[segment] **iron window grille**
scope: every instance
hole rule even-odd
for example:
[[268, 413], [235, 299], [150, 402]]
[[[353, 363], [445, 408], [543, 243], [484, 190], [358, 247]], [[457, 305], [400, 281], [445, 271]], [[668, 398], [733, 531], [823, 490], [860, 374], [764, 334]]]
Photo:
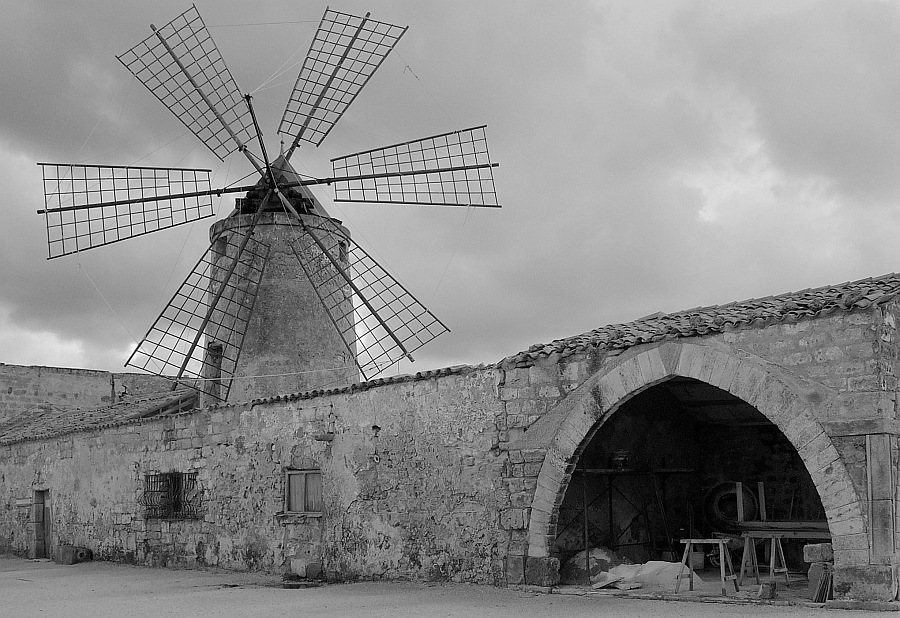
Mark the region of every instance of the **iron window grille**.
[[322, 474], [320, 470], [285, 470], [285, 513], [321, 514], [323, 507]]
[[197, 486], [197, 473], [168, 472], [162, 473], [146, 474], [144, 478], [144, 490], [139, 502], [145, 509], [144, 516], [148, 519], [199, 519], [202, 501], [200, 492]]

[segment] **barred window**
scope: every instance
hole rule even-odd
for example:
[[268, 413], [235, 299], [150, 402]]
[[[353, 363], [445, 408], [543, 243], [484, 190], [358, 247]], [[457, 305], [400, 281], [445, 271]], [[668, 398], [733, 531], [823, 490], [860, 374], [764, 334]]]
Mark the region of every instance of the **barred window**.
[[320, 470], [285, 470], [285, 487], [286, 491], [285, 502], [285, 511], [291, 513], [321, 513], [323, 509], [322, 475]]
[[146, 509], [144, 514], [147, 519], [194, 519], [200, 517], [201, 495], [197, 487], [197, 473], [168, 472], [162, 473], [146, 474], [144, 478], [144, 492], [138, 502]]

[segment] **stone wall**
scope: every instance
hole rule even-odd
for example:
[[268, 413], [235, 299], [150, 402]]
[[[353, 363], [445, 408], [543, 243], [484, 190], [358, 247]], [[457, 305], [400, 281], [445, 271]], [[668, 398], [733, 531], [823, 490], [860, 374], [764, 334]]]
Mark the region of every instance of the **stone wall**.
[[113, 404], [114, 391], [112, 374], [102, 371], [34, 366], [23, 366], [0, 364], [0, 425], [12, 420], [15, 416], [44, 403], [60, 406], [90, 408]]
[[0, 363], [0, 426], [18, 418], [39, 406], [46, 405], [68, 409], [90, 409], [108, 406], [127, 396], [139, 396], [168, 390], [171, 384], [167, 379], [151, 375], [131, 373], [112, 373], [103, 371], [36, 366], [20, 366]]
[[[268, 399], [63, 436], [49, 440], [0, 446], [0, 549], [28, 552], [27, 509], [14, 506], [36, 489], [49, 489], [53, 515], [52, 542], [90, 546], [98, 557], [162, 565], [206, 565], [277, 572], [320, 564], [333, 577], [471, 581], [494, 584], [553, 584], [554, 571], [547, 549], [555, 539], [551, 512], [560, 502], [581, 448], [602, 426], [602, 416], [653, 382], [641, 383], [636, 376], [686, 375], [718, 386], [734, 383], [733, 393], [770, 417], [800, 451], [840, 539], [835, 546], [842, 596], [873, 599], [885, 595], [884, 578], [894, 543], [894, 484], [883, 480], [898, 473], [894, 381], [897, 353], [893, 335], [898, 306], [891, 306], [783, 323], [757, 324], [677, 341], [669, 349], [661, 342], [638, 344], [625, 350], [589, 348], [567, 356], [541, 355], [526, 361], [507, 360], [494, 368], [455, 368], [421, 376], [388, 380], [339, 392]], [[196, 470], [203, 496], [202, 519], [172, 522], [145, 519], [138, 503], [146, 473]], [[284, 469], [322, 469], [326, 504], [321, 516], [284, 516]], [[651, 365], [647, 350], [656, 350], [658, 365]], [[615, 369], [615, 381], [597, 382]]]
[[[408, 381], [353, 393], [215, 408], [154, 420], [125, 424], [98, 432], [82, 432], [43, 441], [0, 446], [0, 549], [29, 552], [28, 509], [14, 506], [37, 489], [50, 490], [53, 545], [72, 544], [91, 548], [98, 558], [157, 565], [214, 565], [232, 569], [305, 570], [307, 564], [320, 563], [328, 573], [345, 578], [400, 578], [502, 583], [507, 539], [498, 525], [498, 514], [509, 500], [499, 475], [505, 459], [492, 445], [496, 438], [497, 380], [494, 370], [469, 370], [430, 380]], [[139, 502], [146, 473], [196, 471], [203, 498], [202, 519], [169, 521], [144, 519]], [[321, 516], [284, 515], [284, 469], [322, 469], [326, 506]]]
[[[895, 303], [861, 312], [840, 313], [794, 322], [761, 323], [689, 339], [690, 351], [679, 344], [667, 349], [654, 342], [620, 350], [576, 352], [562, 359], [553, 355], [514, 365], [515, 359], [506, 361], [501, 392], [507, 416], [497, 423], [516, 424], [522, 409], [548, 410], [518, 439], [501, 446], [510, 450], [509, 482], [512, 488], [533, 487], [531, 503], [504, 518], [514, 539], [507, 562], [509, 582], [547, 585], [555, 582], [557, 566], [548, 552], [555, 540], [557, 511], [581, 450], [617, 406], [656, 381], [675, 374], [694, 378], [728, 390], [769, 416], [799, 449], [825, 506], [836, 542], [837, 590], [846, 598], [887, 598], [890, 594], [888, 563], [894, 553], [893, 499], [883, 495], [895, 492], [891, 474], [896, 475], [897, 414], [892, 380], [896, 347], [888, 338], [897, 315]], [[597, 382], [597, 377], [611, 371], [616, 376]], [[647, 352], [656, 348], [657, 367]], [[675, 354], [676, 358], [660, 358], [660, 354]]]

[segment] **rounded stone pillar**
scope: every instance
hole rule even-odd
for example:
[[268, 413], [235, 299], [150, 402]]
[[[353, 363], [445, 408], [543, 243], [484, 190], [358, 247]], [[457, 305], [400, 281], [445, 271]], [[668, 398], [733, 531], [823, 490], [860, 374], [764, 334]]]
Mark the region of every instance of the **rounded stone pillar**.
[[[347, 386], [360, 380], [355, 362], [355, 345], [348, 348], [318, 296], [337, 294], [342, 299], [339, 313], [348, 315], [340, 329], [352, 327], [353, 316], [351, 291], [342, 278], [329, 278], [318, 282], [319, 295], [302, 268], [294, 249], [310, 243], [307, 235], [293, 216], [280, 212], [264, 212], [254, 230], [254, 239], [269, 245], [269, 253], [237, 362], [227, 401], [233, 403], [285, 394]], [[253, 219], [253, 214], [234, 214], [210, 227], [210, 237], [214, 245], [214, 261], [210, 294], [214, 294], [228, 269], [240, 243], [240, 238]], [[350, 233], [338, 220], [311, 214], [302, 214], [303, 222], [315, 232], [345, 272], [349, 273], [348, 252]], [[215, 326], [211, 324], [207, 331], [205, 372], [212, 372], [235, 353], [237, 341], [218, 341], [214, 339]], [[208, 380], [201, 406], [220, 401], [210, 396], [210, 389], [219, 388], [213, 376], [205, 375]], [[325, 255], [316, 249], [315, 266], [325, 265], [329, 273], [335, 273], [334, 267]], [[230, 317], [220, 316], [213, 321], [220, 323]], [[238, 278], [242, 286], [246, 288], [246, 281]]]

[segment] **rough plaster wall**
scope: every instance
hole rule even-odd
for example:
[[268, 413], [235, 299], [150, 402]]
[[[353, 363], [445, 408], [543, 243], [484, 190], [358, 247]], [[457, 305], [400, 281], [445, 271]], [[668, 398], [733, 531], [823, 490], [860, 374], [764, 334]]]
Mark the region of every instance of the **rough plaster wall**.
[[[332, 455], [333, 477], [342, 490], [326, 516], [328, 523], [326, 565], [350, 576], [395, 578], [409, 575], [423, 579], [501, 583], [508, 536], [499, 529], [498, 512], [509, 502], [500, 474], [506, 457], [492, 447], [496, 437], [494, 418], [500, 407], [496, 399], [496, 373], [487, 370], [438, 379], [407, 383], [395, 388], [366, 391], [347, 400], [348, 413], [339, 415]], [[373, 425], [381, 427], [376, 438]]]
[[[26, 508], [16, 508], [15, 499], [28, 498], [35, 488], [50, 489], [53, 544], [68, 543], [90, 547], [101, 558], [160, 565], [211, 565], [234, 569], [286, 570], [294, 565], [321, 562], [328, 573], [345, 578], [400, 578], [501, 583], [508, 535], [500, 530], [498, 513], [508, 500], [500, 475], [505, 456], [495, 449], [497, 401], [495, 372], [488, 370], [463, 375], [393, 385], [354, 394], [240, 407], [224, 407], [44, 441], [0, 447], [0, 548], [28, 554], [30, 543]], [[143, 519], [138, 502], [145, 473], [196, 470], [204, 501], [202, 520], [169, 522]], [[322, 517], [282, 515], [285, 467], [323, 469], [325, 508]], [[331, 442], [315, 439], [334, 429]], [[381, 427], [376, 438], [371, 426]]]
[[58, 406], [77, 408], [93, 408], [111, 404], [113, 395], [112, 375], [108, 372], [79, 369], [70, 369], [49, 367], [9, 365], [0, 363], [0, 426], [41, 403], [48, 403]]

